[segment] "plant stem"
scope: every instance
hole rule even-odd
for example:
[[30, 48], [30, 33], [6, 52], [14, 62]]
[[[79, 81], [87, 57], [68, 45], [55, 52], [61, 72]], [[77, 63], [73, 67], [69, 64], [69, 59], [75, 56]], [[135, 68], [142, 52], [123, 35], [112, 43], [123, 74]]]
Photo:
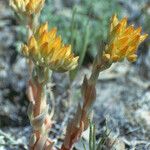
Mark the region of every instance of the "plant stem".
[[43, 91], [43, 85], [41, 84], [37, 81], [36, 85], [37, 87], [36, 86], [37, 90], [37, 96], [35, 100], [34, 113], [34, 117], [38, 116], [40, 114], [41, 110], [41, 105], [42, 97], [43, 93], [42, 95]]

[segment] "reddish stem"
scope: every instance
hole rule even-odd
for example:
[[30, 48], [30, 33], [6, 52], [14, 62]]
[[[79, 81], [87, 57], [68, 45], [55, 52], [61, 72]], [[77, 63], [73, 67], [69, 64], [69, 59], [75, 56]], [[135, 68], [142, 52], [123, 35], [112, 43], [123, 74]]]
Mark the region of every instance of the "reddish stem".
[[35, 99], [34, 112], [34, 117], [38, 116], [40, 114], [41, 108], [42, 94], [43, 89], [41, 84], [37, 82], [36, 85], [37, 91]]

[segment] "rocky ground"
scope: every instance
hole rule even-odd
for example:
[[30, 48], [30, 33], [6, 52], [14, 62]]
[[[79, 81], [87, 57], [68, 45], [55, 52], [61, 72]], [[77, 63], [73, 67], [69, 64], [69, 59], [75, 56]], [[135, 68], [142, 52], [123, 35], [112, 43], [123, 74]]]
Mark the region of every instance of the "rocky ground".
[[[96, 137], [98, 139], [103, 137], [106, 129], [110, 132], [105, 144], [104, 149], [131, 150], [150, 150], [150, 79], [146, 75], [150, 70], [141, 63], [135, 64], [130, 64], [126, 62], [120, 63], [113, 66], [108, 70], [101, 74], [97, 83], [97, 99], [94, 107], [93, 116], [93, 120], [96, 125], [97, 131]], [[0, 150], [24, 150], [28, 149], [27, 145], [31, 130], [26, 112], [28, 104], [28, 101], [25, 93], [26, 89], [26, 85], [28, 78], [28, 72], [25, 59], [16, 51], [15, 41], [18, 40], [17, 27], [17, 23], [13, 16], [11, 11], [8, 6], [8, 1], [0, 0]], [[60, 142], [63, 137], [64, 128], [68, 120], [72, 115], [74, 111], [73, 104], [77, 104], [80, 99], [80, 87], [82, 83], [82, 78], [85, 74], [90, 75], [89, 68], [83, 68], [79, 73], [73, 87], [73, 92], [72, 94], [74, 98], [70, 106], [68, 103], [68, 82], [66, 74], [59, 75], [55, 73], [53, 78], [55, 85], [53, 90], [56, 98], [55, 104], [56, 117], [55, 115], [56, 122], [53, 127], [50, 135], [56, 142], [59, 147]], [[83, 136], [84, 141], [87, 146], [88, 139], [88, 131], [86, 131]], [[76, 149], [81, 150], [81, 141], [76, 145]], [[149, 61], [150, 56], [148, 55], [143, 58]], [[118, 141], [112, 146], [110, 143], [115, 140]], [[140, 59], [144, 60], [141, 56]], [[60, 116], [60, 111], [62, 112]]]

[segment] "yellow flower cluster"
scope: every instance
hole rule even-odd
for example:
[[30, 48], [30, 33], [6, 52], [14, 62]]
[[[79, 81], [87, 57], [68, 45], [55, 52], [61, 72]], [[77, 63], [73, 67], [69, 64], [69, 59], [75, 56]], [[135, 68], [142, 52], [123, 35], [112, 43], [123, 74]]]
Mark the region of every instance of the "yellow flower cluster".
[[30, 58], [36, 65], [47, 67], [52, 70], [63, 72], [74, 69], [77, 66], [78, 62], [78, 57], [74, 57], [74, 56], [71, 51], [71, 45], [64, 45], [61, 40], [61, 37], [56, 35], [57, 30], [54, 28], [49, 31], [48, 30], [48, 23], [45, 23], [38, 28], [34, 36], [33, 34], [28, 41], [27, 45], [24, 44], [22, 48], [22, 51], [25, 56]]
[[114, 15], [111, 20], [110, 29], [108, 37], [108, 43], [105, 48], [104, 54], [104, 58], [105, 57], [111, 61], [111, 62], [115, 62], [120, 61], [126, 58], [128, 59], [128, 61], [132, 62], [136, 61], [137, 57], [136, 51], [141, 42], [142, 42], [146, 39], [148, 35], [146, 34], [141, 35], [141, 27], [134, 29], [133, 25], [127, 26], [127, 18], [123, 18], [120, 22], [118, 19], [116, 15]]
[[45, 1], [46, 0], [10, 0], [10, 5], [16, 12], [20, 14], [27, 15], [38, 14], [42, 9], [44, 5]]

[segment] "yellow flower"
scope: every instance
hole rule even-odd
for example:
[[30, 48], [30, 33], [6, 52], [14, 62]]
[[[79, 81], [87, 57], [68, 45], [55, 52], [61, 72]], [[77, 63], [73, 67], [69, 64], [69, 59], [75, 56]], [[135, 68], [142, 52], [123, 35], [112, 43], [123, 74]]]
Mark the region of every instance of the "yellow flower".
[[120, 22], [118, 19], [116, 15], [114, 15], [111, 20], [110, 29], [108, 37], [108, 43], [105, 48], [104, 55], [104, 57], [108, 59], [112, 62], [115, 62], [120, 61], [126, 58], [128, 59], [128, 61], [132, 62], [136, 61], [137, 57], [137, 54], [136, 54], [138, 46], [147, 38], [148, 34], [141, 34], [142, 28], [140, 27], [136, 29], [134, 29], [133, 25], [127, 26], [127, 18], [123, 18]]
[[48, 30], [48, 23], [45, 23], [38, 28], [34, 36], [33, 34], [28, 41], [27, 45], [23, 45], [22, 51], [25, 56], [30, 58], [36, 65], [47, 67], [51, 69], [51, 70], [60, 71], [62, 72], [74, 69], [77, 66], [79, 57], [74, 57], [74, 55], [71, 51], [71, 45], [64, 45], [62, 42], [61, 37], [56, 35], [57, 30], [54, 28], [49, 31]]
[[45, 1], [46, 0], [10, 0], [10, 5], [16, 12], [21, 14], [22, 15], [27, 15], [38, 14], [42, 9], [44, 5]]

